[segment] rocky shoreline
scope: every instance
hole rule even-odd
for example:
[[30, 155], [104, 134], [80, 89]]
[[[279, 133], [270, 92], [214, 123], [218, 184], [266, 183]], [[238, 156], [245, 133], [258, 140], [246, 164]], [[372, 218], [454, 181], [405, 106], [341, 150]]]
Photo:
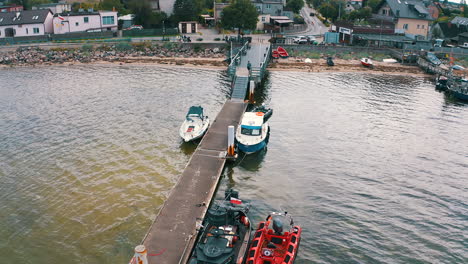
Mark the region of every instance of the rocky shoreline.
[[133, 44], [127, 43], [121, 43], [113, 45], [103, 45], [96, 47], [89, 45], [84, 45], [80, 48], [64, 48], [60, 47], [45, 49], [38, 47], [21, 47], [14, 51], [4, 52], [0, 52], [0, 65], [7, 66], [31, 66], [61, 64], [114, 62], [129, 63], [138, 62], [149, 63], [172, 64], [180, 65], [187, 64], [202, 65], [225, 66], [224, 60], [226, 56], [224, 48], [214, 48], [204, 49], [200, 46], [186, 47], [172, 43], [166, 43], [162, 45], [154, 45], [150, 43], [137, 43]]

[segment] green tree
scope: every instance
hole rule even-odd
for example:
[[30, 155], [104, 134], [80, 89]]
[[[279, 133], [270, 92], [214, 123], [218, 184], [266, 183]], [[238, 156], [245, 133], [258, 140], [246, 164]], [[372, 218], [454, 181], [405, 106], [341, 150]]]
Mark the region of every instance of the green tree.
[[372, 16], [372, 11], [370, 7], [363, 7], [365, 8], [360, 8], [362, 9], [352, 11], [349, 15], [349, 19], [353, 21], [358, 19], [367, 20]]
[[318, 9], [318, 10], [322, 15], [324, 17], [328, 19], [329, 20], [334, 21], [338, 16], [338, 11], [332, 4], [328, 3], [322, 3]]
[[461, 3], [462, 13], [464, 17], [468, 17], [468, 8], [465, 0], [462, 0]]
[[126, 14], [128, 13], [123, 4], [120, 0], [104, 0], [100, 2], [99, 7], [100, 9], [105, 10], [112, 10], [115, 8], [116, 11], [120, 14]]
[[163, 12], [156, 12], [152, 11], [150, 3], [148, 0], [132, 0], [128, 2], [128, 6], [131, 11], [135, 16], [134, 23], [138, 25], [142, 25], [145, 28], [153, 28], [160, 27], [163, 21], [167, 19], [167, 15]]
[[223, 28], [227, 28], [231, 29], [234, 28], [238, 28], [240, 34], [241, 30], [247, 29], [250, 30], [255, 30], [258, 19], [258, 13], [255, 7], [250, 0], [234, 0], [231, 4], [223, 9], [221, 19], [221, 23]]
[[293, 10], [294, 13], [299, 13], [299, 12], [304, 6], [304, 1], [302, 0], [287, 0], [287, 2], [286, 7], [287, 7]]
[[377, 8], [379, 5], [381, 1], [382, 0], [368, 0], [367, 5], [367, 6], [371, 8], [374, 13], [378, 11]]
[[199, 13], [200, 11], [197, 6], [195, 1], [193, 0], [176, 0], [174, 4], [173, 15], [173, 20], [176, 24], [177, 23], [181, 21], [194, 21], [198, 20]]

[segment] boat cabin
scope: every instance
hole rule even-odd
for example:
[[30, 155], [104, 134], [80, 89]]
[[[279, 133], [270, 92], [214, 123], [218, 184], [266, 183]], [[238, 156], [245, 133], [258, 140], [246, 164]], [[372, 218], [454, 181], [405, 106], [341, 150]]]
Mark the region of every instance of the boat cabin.
[[200, 118], [202, 121], [204, 118], [203, 108], [200, 106], [191, 106], [186, 116], [187, 121], [188, 120], [192, 120], [193, 116], [195, 118]]
[[260, 112], [246, 112], [242, 120], [241, 127], [241, 134], [251, 136], [260, 136], [262, 131], [263, 119], [264, 113]]

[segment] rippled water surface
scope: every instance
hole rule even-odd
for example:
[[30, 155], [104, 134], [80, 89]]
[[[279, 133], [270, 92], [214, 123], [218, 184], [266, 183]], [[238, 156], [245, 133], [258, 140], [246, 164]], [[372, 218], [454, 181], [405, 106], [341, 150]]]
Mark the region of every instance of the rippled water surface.
[[[272, 72], [256, 101], [268, 103], [275, 111], [271, 121], [270, 142], [266, 151], [241, 158], [225, 170], [218, 195], [227, 187], [239, 189], [242, 197], [252, 203], [252, 218], [256, 223], [272, 210], [287, 210], [304, 229], [300, 251], [296, 263], [467, 263], [468, 182], [468, 104], [459, 102], [434, 91], [432, 82], [422, 77], [374, 75], [355, 73]], [[94, 66], [0, 69], [0, 263], [127, 263], [135, 245], [140, 242], [164, 200], [181, 173], [196, 145], [182, 144], [178, 136], [178, 128], [189, 106], [202, 104], [210, 117], [215, 117], [230, 92], [224, 71], [150, 66]]]

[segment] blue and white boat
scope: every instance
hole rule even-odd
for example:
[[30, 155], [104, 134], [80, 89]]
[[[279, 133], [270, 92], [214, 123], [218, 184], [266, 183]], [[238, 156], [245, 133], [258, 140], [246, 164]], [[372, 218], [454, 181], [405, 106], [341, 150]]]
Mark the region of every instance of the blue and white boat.
[[247, 154], [251, 154], [261, 150], [266, 146], [269, 129], [268, 124], [264, 118], [266, 113], [262, 112], [246, 112], [243, 116], [241, 123], [238, 127], [236, 133], [236, 138], [238, 149]]

